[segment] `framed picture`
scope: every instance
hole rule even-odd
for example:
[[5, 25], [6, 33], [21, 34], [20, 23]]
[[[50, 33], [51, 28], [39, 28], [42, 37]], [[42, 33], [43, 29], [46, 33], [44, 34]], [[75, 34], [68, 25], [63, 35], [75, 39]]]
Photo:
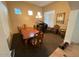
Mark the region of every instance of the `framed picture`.
[[64, 24], [65, 14], [66, 13], [58, 13], [56, 17], [56, 22], [59, 23]]

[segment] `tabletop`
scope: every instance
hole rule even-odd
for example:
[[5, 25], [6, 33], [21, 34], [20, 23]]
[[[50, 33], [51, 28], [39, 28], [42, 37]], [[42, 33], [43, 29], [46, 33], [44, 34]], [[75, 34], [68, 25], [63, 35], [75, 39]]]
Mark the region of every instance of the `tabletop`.
[[34, 34], [39, 32], [39, 31], [33, 28], [28, 27], [28, 28], [21, 29], [21, 34], [23, 35], [23, 39], [26, 39], [34, 36]]

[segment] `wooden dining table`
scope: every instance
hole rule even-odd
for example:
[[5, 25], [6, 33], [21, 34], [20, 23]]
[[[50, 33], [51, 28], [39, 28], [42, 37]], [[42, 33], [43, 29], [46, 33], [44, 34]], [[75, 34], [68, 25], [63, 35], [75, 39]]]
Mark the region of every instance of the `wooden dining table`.
[[21, 33], [23, 37], [24, 40], [27, 40], [29, 38], [35, 36], [33, 35], [39, 32], [37, 29], [29, 27], [21, 29]]
[[[29, 26], [28, 28], [23, 28], [23, 29], [21, 29], [21, 33], [23, 38], [23, 42], [24, 42], [24, 44], [26, 45], [26, 44], [29, 44], [30, 45], [31, 44], [32, 46], [34, 46], [39, 44], [43, 42], [43, 37], [44, 37], [43, 33], [36, 29], [35, 28], [30, 28]], [[37, 38], [34, 40], [34, 38]], [[38, 38], [38, 40], [36, 40]], [[36, 42], [38, 42], [36, 43]], [[37, 44], [37, 43], [39, 43]]]

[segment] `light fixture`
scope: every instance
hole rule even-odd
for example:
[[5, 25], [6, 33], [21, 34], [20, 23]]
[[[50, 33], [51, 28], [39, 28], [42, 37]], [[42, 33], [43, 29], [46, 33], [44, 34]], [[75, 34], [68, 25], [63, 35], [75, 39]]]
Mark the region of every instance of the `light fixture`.
[[28, 11], [28, 15], [31, 15], [29, 16], [33, 15], [33, 13], [31, 9], [29, 10]]
[[36, 18], [42, 18], [42, 17], [40, 12], [37, 12]]
[[37, 14], [35, 18], [39, 18]]
[[40, 16], [42, 14], [40, 12], [36, 12], [38, 13], [36, 14]]
[[40, 15], [37, 17], [42, 18], [42, 16]]

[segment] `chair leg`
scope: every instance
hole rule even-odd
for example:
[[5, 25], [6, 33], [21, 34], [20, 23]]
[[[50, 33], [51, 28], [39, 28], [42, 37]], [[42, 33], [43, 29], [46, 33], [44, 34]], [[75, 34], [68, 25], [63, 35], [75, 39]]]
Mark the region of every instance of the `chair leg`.
[[15, 55], [15, 49], [13, 49], [11, 53], [11, 57], [14, 57]]

